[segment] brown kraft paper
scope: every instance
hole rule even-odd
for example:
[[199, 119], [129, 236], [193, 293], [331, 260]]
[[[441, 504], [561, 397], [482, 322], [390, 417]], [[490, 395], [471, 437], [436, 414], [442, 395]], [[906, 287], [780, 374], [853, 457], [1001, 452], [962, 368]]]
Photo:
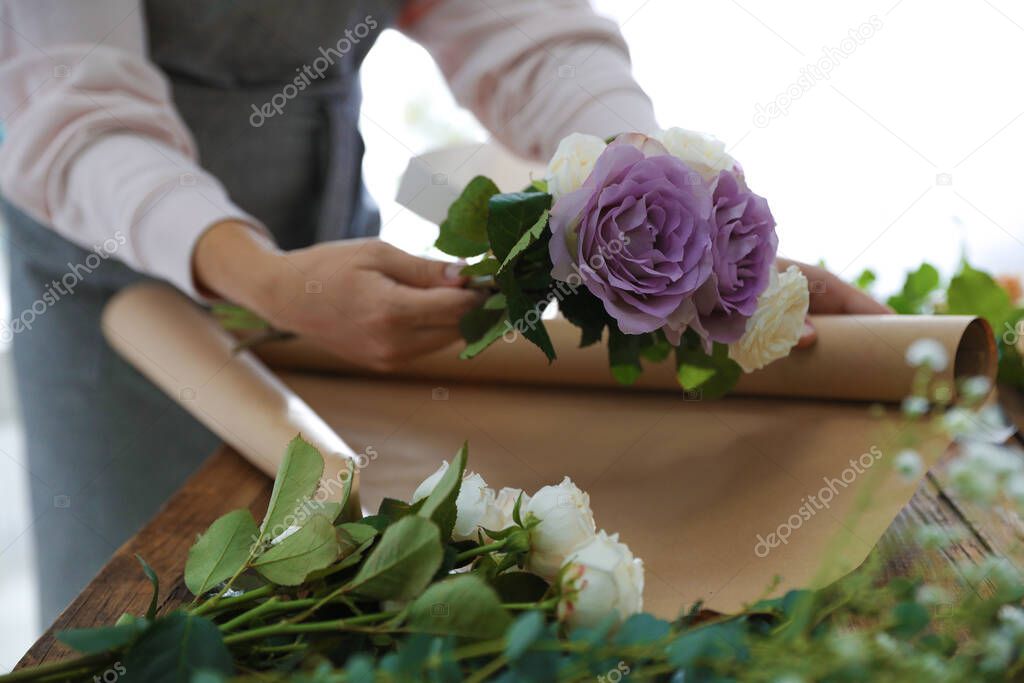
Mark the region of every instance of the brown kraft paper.
[[[119, 294], [103, 317], [108, 340], [133, 364], [244, 455], [270, 473], [286, 443], [297, 431], [316, 441], [334, 463], [357, 450], [361, 503], [373, 511], [384, 496], [408, 499], [417, 484], [468, 440], [471, 467], [493, 487], [514, 486], [531, 491], [569, 476], [590, 495], [598, 526], [619, 535], [646, 564], [645, 609], [668, 618], [699, 599], [710, 609], [731, 613], [752, 601], [793, 588], [823, 586], [859, 565], [915, 490], [920, 479], [907, 481], [889, 469], [899, 451], [914, 440], [916, 427], [902, 423], [896, 406], [870, 411], [870, 402], [894, 403], [907, 393], [912, 374], [903, 357], [912, 340], [929, 336], [944, 345], [951, 360], [941, 379], [994, 374], [994, 344], [986, 324], [968, 317], [817, 317], [818, 343], [743, 379], [738, 397], [706, 402], [677, 388], [669, 366], [648, 365], [638, 388], [618, 388], [608, 374], [604, 348], [575, 349], [576, 331], [562, 321], [549, 325], [560, 357], [551, 367], [527, 341], [499, 342], [472, 361], [457, 361], [455, 348], [427, 357], [389, 378], [357, 372], [301, 341], [270, 346], [259, 352], [279, 373], [272, 373], [250, 352], [231, 355], [232, 339], [201, 309], [169, 288], [145, 284]], [[915, 445], [927, 465], [934, 464], [949, 444], [932, 436]]]

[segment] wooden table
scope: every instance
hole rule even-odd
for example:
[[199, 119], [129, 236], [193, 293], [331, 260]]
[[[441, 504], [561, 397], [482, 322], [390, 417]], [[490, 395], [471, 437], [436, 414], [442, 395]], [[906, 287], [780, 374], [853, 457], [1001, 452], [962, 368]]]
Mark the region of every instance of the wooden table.
[[[214, 519], [233, 509], [249, 507], [259, 520], [268, 504], [272, 482], [226, 445], [215, 452], [139, 533], [122, 546], [83, 592], [73, 601], [24, 656], [17, 668], [69, 658], [72, 652], [53, 637], [60, 630], [113, 624], [122, 613], [144, 614], [152, 591], [134, 555], [142, 555], [162, 579], [160, 613], [168, 612], [191, 598], [182, 578], [187, 551], [195, 539]], [[1024, 570], [1024, 521], [1014, 513], [999, 514], [977, 508], [955, 496], [946, 485], [948, 464], [958, 455], [953, 448], [926, 477], [908, 505], [901, 511], [877, 546], [889, 574], [913, 574], [942, 581], [954, 593], [965, 590], [988, 591], [991, 586], [949, 582], [949, 576], [963, 575], [963, 569], [993, 555], [1008, 558], [1018, 570]], [[957, 541], [941, 551], [922, 547], [914, 533], [925, 524], [942, 525]], [[1001, 404], [1019, 427], [1024, 427], [1024, 401], [1018, 393], [1008, 389], [1001, 394]], [[1024, 443], [1019, 432], [1015, 440]]]

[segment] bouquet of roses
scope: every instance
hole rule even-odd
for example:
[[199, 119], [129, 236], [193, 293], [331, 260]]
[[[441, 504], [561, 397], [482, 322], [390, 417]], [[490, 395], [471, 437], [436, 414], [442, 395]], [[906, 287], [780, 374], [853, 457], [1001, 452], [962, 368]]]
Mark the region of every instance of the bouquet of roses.
[[[378, 664], [392, 676], [380, 680], [422, 680], [408, 674], [411, 664], [444, 680], [461, 680], [460, 669], [507, 665], [506, 658], [490, 661], [504, 650], [506, 632], [518, 629], [524, 663], [531, 643], [543, 637], [557, 643], [600, 626], [610, 630], [642, 611], [643, 564], [616, 535], [597, 530], [588, 495], [565, 477], [561, 483], [542, 487], [531, 496], [516, 488], [491, 489], [480, 475], [467, 471], [467, 446], [417, 487], [409, 502], [384, 498], [376, 514], [362, 516], [351, 492], [356, 469], [351, 465], [336, 479], [323, 480], [324, 460], [311, 444], [298, 437], [287, 446], [262, 524], [246, 509], [233, 510], [214, 521], [189, 550], [183, 582], [195, 597], [191, 604], [161, 615], [157, 574], [139, 557], [154, 592], [145, 615], [126, 614], [109, 626], [60, 632], [57, 639], [81, 653], [80, 657], [0, 676], [0, 681], [106, 680], [105, 670], [144, 683], [224, 683], [237, 672], [267, 672], [247, 680], [278, 681], [292, 675], [301, 681], [374, 680], [373, 676], [326, 677], [342, 665], [351, 673]], [[422, 660], [409, 661], [410, 642], [430, 645]], [[329, 500], [334, 483], [340, 486], [340, 500]]]
[[673, 127], [654, 136], [628, 132], [610, 140], [574, 133], [561, 141], [543, 180], [536, 180], [523, 192], [503, 193], [485, 176], [474, 177], [450, 209], [435, 246], [445, 253], [466, 259], [480, 257], [463, 271], [496, 291], [480, 308], [467, 314], [460, 325], [468, 345], [461, 356], [471, 358], [502, 337], [509, 342], [522, 334], [553, 360], [556, 353], [542, 320], [543, 310], [554, 300], [565, 318], [581, 329], [581, 347], [596, 343], [606, 334], [611, 370], [618, 381], [629, 385], [641, 375], [641, 359], [659, 362], [673, 355], [681, 387], [710, 398], [731, 389], [742, 371], [750, 372], [788, 354], [799, 338], [808, 304], [807, 281], [795, 267], [779, 275], [774, 267], [777, 245], [774, 220], [765, 199], [750, 191], [740, 165], [726, 153], [723, 144], [709, 136]]

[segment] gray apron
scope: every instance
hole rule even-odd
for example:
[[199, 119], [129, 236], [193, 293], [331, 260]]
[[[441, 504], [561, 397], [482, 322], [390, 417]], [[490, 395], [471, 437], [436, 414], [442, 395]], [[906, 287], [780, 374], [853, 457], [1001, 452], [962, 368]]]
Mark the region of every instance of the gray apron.
[[[111, 258], [96, 266], [96, 259], [4, 201], [2, 208], [9, 238], [12, 316], [33, 320], [31, 326], [12, 335], [18, 392], [25, 431], [43, 625], [48, 624], [78, 593], [117, 548], [138, 530], [213, 450], [219, 440], [118, 357], [106, 344], [99, 329], [100, 312], [117, 289], [146, 278]], [[233, 200], [267, 225], [282, 248], [297, 248], [322, 240], [375, 235], [379, 227], [378, 213], [361, 182], [363, 144], [357, 128], [360, 99], [358, 68], [379, 33], [393, 23], [400, 1], [282, 0], [146, 0], [146, 16], [151, 57], [171, 80], [175, 104], [197, 140], [201, 164], [224, 183]], [[48, 288], [75, 272], [73, 293], [55, 300]]]

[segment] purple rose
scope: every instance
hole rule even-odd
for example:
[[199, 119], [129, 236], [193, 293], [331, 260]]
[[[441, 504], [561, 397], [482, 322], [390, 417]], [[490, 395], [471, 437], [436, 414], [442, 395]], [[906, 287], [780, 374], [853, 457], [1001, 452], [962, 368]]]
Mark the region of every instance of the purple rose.
[[605, 309], [625, 334], [640, 334], [662, 329], [683, 329], [696, 314], [692, 295], [709, 280], [712, 270], [712, 195], [698, 174], [653, 139], [637, 135], [623, 135], [611, 143], [598, 158], [591, 173], [579, 190], [564, 195], [554, 204], [550, 215], [552, 276], [558, 280], [585, 284], [588, 290], [602, 301]]
[[705, 339], [723, 343], [734, 343], [744, 334], [747, 320], [757, 310], [758, 298], [768, 285], [770, 272], [774, 265], [778, 241], [775, 230], [775, 222], [765, 199], [753, 193], [731, 172], [722, 171], [714, 181], [713, 192], [714, 207], [712, 216], [713, 232], [713, 273], [695, 297], [699, 318], [692, 323]]

